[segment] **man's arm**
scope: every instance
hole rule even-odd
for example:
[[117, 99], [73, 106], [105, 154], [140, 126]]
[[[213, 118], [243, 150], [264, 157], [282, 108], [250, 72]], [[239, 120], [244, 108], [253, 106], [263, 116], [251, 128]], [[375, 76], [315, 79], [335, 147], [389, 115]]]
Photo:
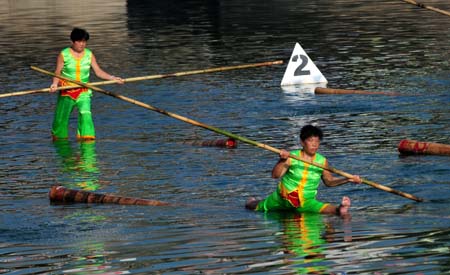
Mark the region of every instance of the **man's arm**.
[[322, 179], [325, 185], [329, 187], [333, 187], [345, 184], [345, 183], [352, 182], [360, 184], [362, 181], [359, 175], [352, 175], [352, 178], [338, 178], [334, 177], [330, 171], [326, 170], [324, 170], [322, 175]]
[[272, 178], [281, 178], [286, 172], [289, 169], [291, 162], [289, 158], [289, 152], [285, 150], [281, 150], [280, 153], [280, 158], [276, 165], [274, 167], [272, 171]]

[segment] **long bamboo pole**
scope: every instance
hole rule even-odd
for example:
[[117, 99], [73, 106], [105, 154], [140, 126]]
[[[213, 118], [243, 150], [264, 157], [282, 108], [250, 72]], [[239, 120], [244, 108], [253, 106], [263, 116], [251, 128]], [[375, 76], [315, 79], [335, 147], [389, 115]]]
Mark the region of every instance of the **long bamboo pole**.
[[317, 94], [352, 94], [371, 95], [382, 95], [395, 96], [400, 95], [397, 93], [390, 92], [376, 91], [371, 91], [357, 90], [337, 89], [330, 88], [316, 87], [314, 91], [316, 95]]
[[440, 13], [445, 15], [450, 16], [450, 12], [437, 8], [420, 3], [413, 0], [401, 0], [404, 2], [417, 6], [421, 8], [423, 8]]
[[[258, 67], [269, 66], [274, 65], [283, 64], [282, 59], [277, 61], [272, 61], [257, 63], [239, 65], [231, 66], [226, 66], [214, 68], [205, 69], [188, 71], [172, 73], [164, 74], [160, 74], [128, 78], [124, 79], [124, 83], [136, 82], [138, 81], [158, 79], [166, 78], [171, 77], [176, 77], [189, 75], [209, 73], [240, 69], [244, 69]], [[50, 92], [50, 88], [42, 88], [44, 89], [22, 91], [7, 93], [0, 94], [0, 98], [6, 97], [17, 96], [39, 93], [45, 93]], [[119, 82], [116, 80], [110, 80], [108, 81], [103, 81], [90, 83], [90, 85], [96, 86], [112, 84]], [[56, 90], [63, 90], [77, 88], [81, 85], [71, 85], [69, 86], [58, 87]]]
[[[255, 146], [279, 154], [281, 150], [262, 143], [257, 142], [249, 139], [226, 131], [185, 117], [180, 115], [163, 110], [142, 102], [129, 98], [125, 96], [101, 89], [101, 88], [77, 81], [64, 77], [55, 75], [54, 73], [32, 66], [31, 67], [32, 69], [39, 72], [55, 77], [72, 82], [84, 87], [131, 103], [142, 107], [162, 114], [182, 121], [229, 137]], [[362, 179], [362, 182], [375, 188], [401, 196], [413, 200], [420, 202], [424, 200], [422, 199], [410, 194], [400, 191], [391, 188], [366, 179]], [[291, 154], [290, 157], [315, 166], [342, 176], [348, 178], [352, 178], [353, 175], [329, 166], [325, 166], [302, 158]]]

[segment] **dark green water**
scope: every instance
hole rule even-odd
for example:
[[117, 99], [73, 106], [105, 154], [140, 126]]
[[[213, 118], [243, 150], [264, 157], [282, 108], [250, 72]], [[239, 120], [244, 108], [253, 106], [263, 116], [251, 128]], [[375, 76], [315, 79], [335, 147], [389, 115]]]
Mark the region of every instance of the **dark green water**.
[[[352, 198], [352, 219], [348, 221], [329, 216], [252, 213], [243, 208], [247, 196], [265, 196], [275, 189], [277, 182], [269, 177], [277, 158], [276, 154], [240, 142], [235, 150], [187, 145], [190, 141], [222, 139], [220, 135], [107, 96], [96, 94], [93, 100], [93, 110], [98, 140], [94, 143], [78, 143], [74, 140], [75, 116], [71, 120], [72, 139], [67, 143], [51, 143], [50, 130], [56, 96], [47, 94], [0, 98], [0, 273], [9, 274], [450, 274], [450, 179], [450, 162], [447, 156], [398, 156], [397, 145], [403, 138], [450, 144], [450, 63], [450, 18], [398, 1], [207, 1], [174, 1], [164, 4], [158, 1], [38, 1], [0, 1], [0, 93], [48, 87], [51, 79], [29, 69], [30, 64], [53, 71], [57, 53], [69, 44], [68, 36], [73, 26], [85, 27], [92, 35], [88, 44], [105, 70], [123, 78], [276, 60], [288, 61], [295, 43], [299, 42], [329, 81], [327, 87], [398, 92], [402, 96], [356, 95], [315, 95], [298, 88], [285, 90], [279, 86], [287, 64], [276, 66], [139, 82], [104, 88], [277, 148], [297, 147], [299, 128], [308, 123], [315, 123], [325, 131], [325, 138], [321, 150], [337, 168], [426, 199], [419, 203], [363, 185], [346, 185], [336, 188], [320, 188], [320, 200], [338, 203], [344, 194]], [[56, 183], [72, 188], [180, 203], [180, 207], [151, 207], [104, 205], [50, 205], [46, 192]], [[450, 11], [450, 4], [443, 0], [426, 3]]]

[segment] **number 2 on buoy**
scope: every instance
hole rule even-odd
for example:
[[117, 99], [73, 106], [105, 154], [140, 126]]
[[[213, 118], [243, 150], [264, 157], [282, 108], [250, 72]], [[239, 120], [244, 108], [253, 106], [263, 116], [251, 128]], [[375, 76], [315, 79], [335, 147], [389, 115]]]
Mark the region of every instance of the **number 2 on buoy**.
[[304, 55], [296, 55], [290, 60], [293, 62], [297, 62], [298, 58], [300, 58], [301, 62], [298, 66], [296, 70], [294, 72], [294, 76], [306, 75], [310, 75], [310, 70], [303, 70], [306, 66], [308, 62], [308, 57]]

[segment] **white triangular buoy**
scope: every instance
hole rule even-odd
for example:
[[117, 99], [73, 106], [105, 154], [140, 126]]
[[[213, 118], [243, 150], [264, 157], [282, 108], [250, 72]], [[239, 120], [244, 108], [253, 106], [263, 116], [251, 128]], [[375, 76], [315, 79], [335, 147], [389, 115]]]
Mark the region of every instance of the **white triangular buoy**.
[[300, 84], [324, 83], [328, 82], [313, 62], [306, 53], [299, 43], [296, 43], [295, 47], [293, 51], [285, 72], [285, 73], [281, 82], [281, 86]]

